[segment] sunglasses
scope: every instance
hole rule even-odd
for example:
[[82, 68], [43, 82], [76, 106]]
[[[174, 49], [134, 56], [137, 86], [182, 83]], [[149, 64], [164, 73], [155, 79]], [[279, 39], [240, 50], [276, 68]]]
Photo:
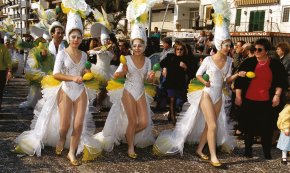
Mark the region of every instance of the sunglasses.
[[177, 48], [176, 51], [180, 50], [181, 51], [185, 50], [182, 48]]
[[69, 38], [70, 36], [70, 40], [76, 40], [74, 39], [81, 40], [82, 38], [82, 36], [80, 35], [70, 35]]
[[266, 49], [260, 48], [254, 48], [255, 53], [256, 51], [261, 52]]

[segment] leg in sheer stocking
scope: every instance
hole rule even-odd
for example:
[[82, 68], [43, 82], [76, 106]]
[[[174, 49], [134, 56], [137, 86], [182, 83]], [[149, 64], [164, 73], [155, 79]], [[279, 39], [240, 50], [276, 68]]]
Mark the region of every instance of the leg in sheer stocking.
[[137, 102], [137, 123], [138, 121], [135, 133], [137, 133], [145, 129], [146, 127], [147, 129], [148, 123], [148, 113], [146, 99], [144, 94]]
[[[204, 115], [205, 120], [207, 125], [207, 139], [211, 156], [211, 160], [213, 163], [217, 163], [220, 161], [217, 159], [216, 152], [216, 142], [217, 124], [217, 117], [218, 117], [217, 113], [220, 109], [221, 101], [219, 101], [215, 104], [217, 105], [213, 105], [212, 101], [210, 97], [207, 93], [204, 92], [201, 99], [200, 106], [201, 109]], [[202, 144], [203, 146], [204, 144], [204, 140]], [[198, 150], [203, 151], [199, 149], [199, 147], [198, 146]]]
[[71, 161], [74, 160], [76, 160], [76, 155], [75, 157], [76, 150], [79, 144], [80, 138], [82, 133], [84, 120], [86, 108], [87, 108], [87, 96], [85, 90], [84, 90], [77, 100], [74, 103], [73, 101], [74, 118], [73, 125], [73, 129], [70, 143], [70, 147], [69, 151], [68, 156]]
[[60, 155], [65, 143], [68, 130], [70, 126], [70, 118], [72, 107], [72, 101], [65, 93], [61, 88], [58, 95], [58, 109], [60, 116], [60, 125], [59, 132], [60, 138], [56, 147], [56, 150], [60, 150], [55, 152], [59, 155]]
[[132, 96], [128, 91], [124, 89], [122, 100], [123, 105], [128, 119], [128, 126], [126, 132], [126, 138], [128, 145], [128, 154], [135, 154], [134, 147], [134, 138], [136, 130], [137, 123], [137, 119], [136, 114], [137, 114], [136, 105], [137, 107], [136, 102]]

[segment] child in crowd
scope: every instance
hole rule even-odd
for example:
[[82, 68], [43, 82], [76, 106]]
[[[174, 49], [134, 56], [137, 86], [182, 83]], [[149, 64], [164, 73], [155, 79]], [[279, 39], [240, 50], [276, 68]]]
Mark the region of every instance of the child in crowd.
[[290, 151], [290, 135], [289, 137], [290, 131], [290, 104], [287, 104], [281, 112], [280, 112], [277, 124], [278, 128], [282, 131], [281, 132], [277, 146], [281, 151], [282, 149], [282, 158], [281, 163], [286, 165], [287, 163], [287, 152]]

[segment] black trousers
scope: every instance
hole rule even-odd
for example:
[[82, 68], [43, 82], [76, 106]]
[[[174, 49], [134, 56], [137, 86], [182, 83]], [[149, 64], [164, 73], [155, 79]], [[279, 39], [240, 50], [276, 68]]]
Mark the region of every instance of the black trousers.
[[272, 140], [273, 133], [276, 122], [275, 114], [274, 109], [272, 106], [272, 104], [271, 100], [267, 101], [254, 101], [245, 99], [244, 98], [243, 103], [241, 110], [240, 118], [241, 122], [240, 124], [244, 133], [245, 133], [245, 147], [246, 151], [251, 149], [252, 146], [254, 141], [254, 136], [257, 136], [255, 135], [261, 136], [263, 151], [265, 155], [270, 155]]
[[1, 110], [2, 100], [3, 94], [5, 85], [6, 83], [6, 79], [7, 71], [5, 70], [0, 70], [0, 108]]

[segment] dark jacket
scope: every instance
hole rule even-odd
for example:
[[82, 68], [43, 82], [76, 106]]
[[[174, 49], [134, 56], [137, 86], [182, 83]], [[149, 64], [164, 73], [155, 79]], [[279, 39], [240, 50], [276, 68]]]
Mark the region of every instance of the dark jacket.
[[290, 54], [289, 53], [282, 58], [280, 60], [284, 67], [286, 71], [287, 75], [288, 87], [290, 86]]
[[177, 89], [181, 90], [184, 89], [186, 80], [186, 77], [187, 71], [183, 69], [185, 68], [180, 67], [180, 63], [181, 61], [186, 64], [189, 70], [189, 64], [190, 64], [187, 56], [179, 57], [178, 57], [174, 54], [170, 53], [172, 54], [167, 54], [166, 58], [163, 59], [160, 63], [161, 68], [166, 68], [167, 70], [167, 74], [165, 84], [166, 89]]
[[[281, 87], [279, 88], [285, 89], [288, 87], [287, 80], [287, 75], [285, 69], [279, 60], [271, 58], [270, 64], [269, 64], [272, 74], [272, 80], [271, 87], [269, 91], [270, 98], [274, 98], [272, 97], [274, 96], [276, 87]], [[248, 58], [241, 64], [238, 70], [239, 71], [244, 71], [248, 72], [249, 71], [253, 71], [254, 73], [257, 63], [258, 65], [258, 62], [256, 58]], [[235, 88], [237, 89], [241, 89], [242, 91], [242, 97], [244, 98], [250, 83], [252, 79], [245, 77], [241, 78], [238, 78], [235, 82]]]

